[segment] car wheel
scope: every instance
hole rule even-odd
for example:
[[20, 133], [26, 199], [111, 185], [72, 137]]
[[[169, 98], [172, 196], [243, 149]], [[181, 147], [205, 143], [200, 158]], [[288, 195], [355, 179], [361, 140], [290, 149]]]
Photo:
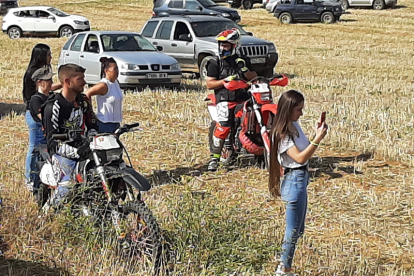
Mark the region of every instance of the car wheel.
[[215, 57], [209, 56], [205, 56], [207, 57], [204, 57], [200, 64], [199, 70], [200, 76], [200, 80], [204, 81], [206, 79], [207, 75], [207, 64], [210, 60], [214, 58]]
[[242, 3], [243, 9], [252, 9], [253, 7], [253, 0], [243, 0]]
[[61, 28], [59, 32], [59, 36], [62, 37], [70, 37], [72, 36], [74, 31], [72, 27], [68, 26], [65, 26], [61, 27]]
[[349, 4], [348, 0], [342, 0], [341, 4], [342, 8], [344, 11], [348, 9], [349, 8]]
[[8, 35], [10, 39], [17, 39], [21, 37], [22, 35], [22, 30], [18, 27], [11, 27], [8, 31]]
[[240, 0], [236, 0], [232, 2], [230, 6], [233, 8], [237, 8], [241, 7], [241, 0], [239, 1]]
[[321, 16], [321, 22], [327, 24], [331, 24], [335, 22], [335, 19], [334, 15], [330, 12], [324, 12]]
[[282, 13], [279, 18], [280, 22], [283, 24], [291, 24], [293, 21], [293, 19], [290, 13]]
[[376, 10], [380, 10], [385, 8], [385, 4], [383, 0], [374, 0], [373, 5], [373, 9]]

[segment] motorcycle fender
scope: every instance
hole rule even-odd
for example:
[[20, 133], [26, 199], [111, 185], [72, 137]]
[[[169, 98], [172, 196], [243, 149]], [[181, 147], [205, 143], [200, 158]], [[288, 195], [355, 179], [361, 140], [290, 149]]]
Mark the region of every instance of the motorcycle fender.
[[208, 111], [210, 115], [212, 120], [216, 122], [217, 122], [218, 118], [217, 110], [216, 105], [210, 104], [208, 104]]
[[261, 106], [261, 113], [263, 113], [267, 111], [268, 111], [276, 115], [277, 111], [277, 104], [266, 104]]
[[128, 167], [121, 169], [122, 174], [122, 178], [127, 182], [136, 188], [137, 190], [142, 191], [146, 191], [150, 190], [151, 186], [150, 182], [147, 179], [132, 168]]

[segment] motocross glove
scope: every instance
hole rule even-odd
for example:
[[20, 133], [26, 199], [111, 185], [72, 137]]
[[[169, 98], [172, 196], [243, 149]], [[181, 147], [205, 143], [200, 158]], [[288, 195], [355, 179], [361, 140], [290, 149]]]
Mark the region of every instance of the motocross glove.
[[241, 58], [237, 58], [236, 61], [236, 63], [240, 70], [244, 73], [248, 71], [249, 70], [246, 65], [246, 61], [245, 60]]
[[90, 155], [91, 154], [90, 143], [88, 139], [84, 139], [82, 142], [82, 144], [78, 147], [77, 152], [77, 153], [80, 157], [80, 159], [87, 159]]
[[222, 81], [226, 82], [229, 82], [234, 80], [237, 79], [237, 75], [232, 75], [227, 77]]

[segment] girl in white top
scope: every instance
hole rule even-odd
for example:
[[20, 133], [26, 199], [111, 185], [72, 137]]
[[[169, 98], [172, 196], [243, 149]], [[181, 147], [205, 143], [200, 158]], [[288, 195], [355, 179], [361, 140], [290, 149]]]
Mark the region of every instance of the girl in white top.
[[118, 129], [122, 120], [122, 110], [123, 94], [121, 89], [117, 80], [119, 73], [118, 67], [116, 61], [112, 58], [101, 57], [100, 59], [103, 77], [100, 82], [84, 93], [90, 98], [96, 95], [97, 111], [96, 113], [98, 120], [99, 133], [114, 133], [116, 129]]
[[[276, 271], [276, 275], [294, 275], [292, 272], [292, 263], [297, 242], [304, 231], [307, 206], [307, 187], [309, 180], [308, 163], [321, 141], [326, 135], [328, 126], [324, 123], [316, 129], [316, 134], [314, 140], [310, 143], [297, 121], [303, 115], [302, 110], [304, 107], [304, 96], [299, 92], [295, 90], [290, 90], [282, 94], [278, 102], [277, 114], [272, 125], [271, 134], [271, 144], [269, 178], [269, 190], [272, 195], [276, 197], [280, 196], [286, 205], [286, 225], [285, 234], [282, 246], [281, 262]], [[284, 171], [284, 177], [280, 186], [280, 178], [282, 167]]]

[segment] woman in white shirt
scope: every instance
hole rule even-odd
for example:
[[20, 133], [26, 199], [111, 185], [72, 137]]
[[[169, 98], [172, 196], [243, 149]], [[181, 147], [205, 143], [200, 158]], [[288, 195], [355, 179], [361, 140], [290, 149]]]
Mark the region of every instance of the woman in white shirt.
[[97, 113], [96, 113], [98, 121], [99, 133], [114, 133], [116, 129], [118, 129], [122, 120], [122, 111], [123, 93], [117, 80], [119, 73], [118, 67], [116, 62], [113, 58], [101, 57], [100, 61], [101, 63], [101, 70], [103, 77], [100, 82], [85, 92], [88, 97], [96, 96]]
[[[304, 107], [304, 96], [299, 92], [295, 90], [290, 90], [282, 94], [278, 102], [278, 107], [277, 114], [273, 123], [271, 133], [272, 139], [270, 157], [269, 184], [269, 190], [272, 195], [276, 197], [280, 196], [286, 205], [286, 225], [285, 234], [282, 246], [281, 262], [276, 271], [276, 275], [294, 275], [292, 272], [292, 263], [297, 242], [304, 232], [307, 207], [307, 186], [309, 181], [308, 164], [309, 160], [315, 152], [319, 144], [327, 133], [328, 126], [324, 123], [316, 129], [316, 134], [314, 140], [310, 143], [297, 121], [303, 115], [302, 110]], [[284, 174], [283, 180], [280, 186], [281, 167], [283, 168]]]

